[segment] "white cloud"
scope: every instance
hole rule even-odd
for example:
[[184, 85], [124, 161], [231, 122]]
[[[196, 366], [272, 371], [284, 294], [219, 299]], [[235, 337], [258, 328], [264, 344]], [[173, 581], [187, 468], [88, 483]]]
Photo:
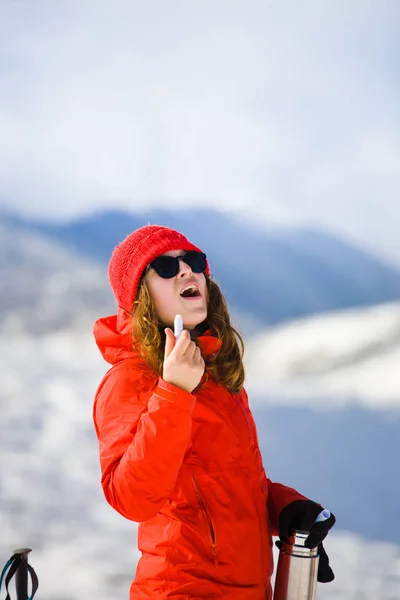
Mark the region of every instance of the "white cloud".
[[396, 0], [383, 2], [364, 0], [315, 2], [288, 0], [280, 2], [209, 0], [196, 3], [154, 1], [146, 4], [128, 0], [55, 3], [44, 0], [31, 3], [27, 0], [4, 3], [0, 6], [1, 37], [0, 72], [0, 196], [18, 209], [43, 216], [64, 217], [101, 207], [136, 208], [155, 203], [176, 204], [201, 203], [255, 213], [262, 218], [287, 223], [314, 223], [331, 227], [400, 260], [400, 244], [396, 225], [400, 218], [400, 134], [397, 70], [400, 6]]

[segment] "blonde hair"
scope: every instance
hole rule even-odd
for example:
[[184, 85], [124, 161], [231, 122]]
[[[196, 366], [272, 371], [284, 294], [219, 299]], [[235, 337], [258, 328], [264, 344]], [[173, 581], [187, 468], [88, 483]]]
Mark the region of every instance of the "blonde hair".
[[[211, 358], [206, 358], [206, 374], [225, 387], [232, 393], [238, 393], [243, 386], [244, 380], [244, 369], [243, 362], [244, 344], [242, 336], [231, 324], [226, 301], [217, 283], [205, 274], [208, 296], [208, 311], [207, 318], [204, 324], [206, 330], [222, 341], [221, 349]], [[142, 278], [133, 307], [133, 342], [139, 353], [151, 368], [156, 372], [158, 376], [162, 376], [164, 356], [165, 338], [164, 328], [160, 322], [145, 281]]]

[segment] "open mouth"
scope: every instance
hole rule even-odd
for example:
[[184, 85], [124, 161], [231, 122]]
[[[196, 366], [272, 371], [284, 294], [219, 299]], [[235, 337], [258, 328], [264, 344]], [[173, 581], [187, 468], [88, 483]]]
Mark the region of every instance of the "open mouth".
[[200, 298], [201, 294], [196, 285], [189, 285], [183, 289], [180, 295], [184, 298]]

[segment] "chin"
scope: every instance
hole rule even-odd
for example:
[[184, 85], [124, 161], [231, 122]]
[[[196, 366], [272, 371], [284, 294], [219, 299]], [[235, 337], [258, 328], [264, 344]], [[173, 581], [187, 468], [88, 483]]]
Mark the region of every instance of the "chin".
[[198, 318], [194, 319], [188, 319], [186, 322], [184, 318], [184, 326], [185, 328], [190, 330], [194, 329], [199, 325], [204, 322], [207, 318], [207, 313], [206, 311], [203, 315], [199, 315]]

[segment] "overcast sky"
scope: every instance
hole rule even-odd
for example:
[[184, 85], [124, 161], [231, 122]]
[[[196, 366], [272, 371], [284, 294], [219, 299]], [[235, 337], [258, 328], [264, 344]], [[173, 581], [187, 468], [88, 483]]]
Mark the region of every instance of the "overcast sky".
[[0, 0], [0, 205], [40, 217], [65, 219], [99, 208], [125, 208], [134, 210], [146, 206], [208, 205], [249, 212], [268, 224], [309, 224], [328, 227], [400, 261], [400, 0], [156, 0]]

